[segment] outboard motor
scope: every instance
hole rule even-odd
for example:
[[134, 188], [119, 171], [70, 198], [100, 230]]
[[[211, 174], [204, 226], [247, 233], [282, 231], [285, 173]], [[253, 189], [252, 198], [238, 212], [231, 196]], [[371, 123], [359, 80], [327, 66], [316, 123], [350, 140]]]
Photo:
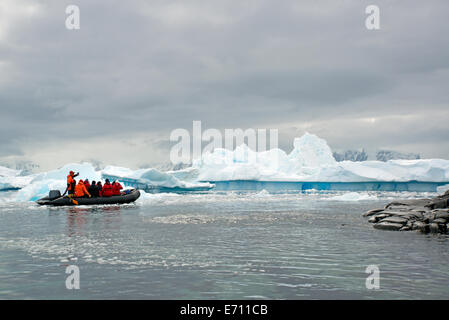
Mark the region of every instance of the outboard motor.
[[59, 190], [50, 190], [49, 195], [49, 199], [52, 200], [56, 199], [57, 198], [61, 197], [61, 194]]

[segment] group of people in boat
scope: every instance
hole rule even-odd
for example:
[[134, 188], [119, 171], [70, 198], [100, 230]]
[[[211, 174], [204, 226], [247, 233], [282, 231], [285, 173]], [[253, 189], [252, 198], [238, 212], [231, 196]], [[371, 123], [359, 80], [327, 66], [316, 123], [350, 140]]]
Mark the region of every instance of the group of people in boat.
[[81, 178], [77, 183], [75, 179], [79, 174], [72, 171], [70, 171], [67, 177], [67, 189], [69, 197], [108, 197], [112, 196], [121, 195], [121, 191], [123, 188], [119, 182], [115, 181], [111, 184], [108, 178], [105, 180], [105, 184], [103, 186], [101, 181], [95, 182], [93, 180], [91, 184], [88, 179], [82, 180]]

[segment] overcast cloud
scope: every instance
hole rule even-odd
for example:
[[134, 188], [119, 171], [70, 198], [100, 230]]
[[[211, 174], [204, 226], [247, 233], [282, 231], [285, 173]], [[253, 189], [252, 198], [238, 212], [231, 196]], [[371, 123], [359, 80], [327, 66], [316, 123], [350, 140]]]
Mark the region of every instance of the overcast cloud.
[[[83, 159], [97, 159], [106, 163], [134, 167], [168, 160], [168, 141], [171, 131], [177, 128], [191, 129], [193, 120], [201, 120], [204, 128], [279, 128], [280, 147], [290, 148], [294, 138], [308, 131], [326, 139], [334, 150], [364, 147], [373, 150], [384, 148], [419, 153], [425, 157], [449, 158], [449, 0], [370, 0], [326, 0], [246, 1], [242, 0], [120, 1], [0, 0], [0, 159], [29, 159], [47, 169]], [[365, 7], [373, 3], [380, 7], [381, 30], [370, 31], [365, 28]], [[65, 7], [70, 4], [78, 5], [81, 12], [81, 30], [65, 29]]]

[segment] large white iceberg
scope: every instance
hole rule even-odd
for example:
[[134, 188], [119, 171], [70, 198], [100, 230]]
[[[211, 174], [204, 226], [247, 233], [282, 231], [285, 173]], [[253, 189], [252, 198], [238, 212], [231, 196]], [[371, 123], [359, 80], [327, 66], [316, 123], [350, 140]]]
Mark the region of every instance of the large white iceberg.
[[205, 154], [199, 159], [194, 160], [192, 167], [176, 172], [169, 172], [177, 177], [182, 177], [189, 180], [208, 181], [246, 180], [267, 181], [289, 181], [342, 182], [394, 181], [399, 182], [411, 181], [442, 182], [449, 181], [449, 161], [441, 159], [413, 160], [391, 160], [386, 162], [376, 161], [353, 162], [349, 161], [337, 162], [334, 158], [331, 150], [326, 141], [312, 134], [307, 133], [301, 137], [294, 140], [294, 148], [288, 156], [283, 150], [277, 149], [260, 152], [255, 152], [243, 144], [233, 151], [219, 148]]

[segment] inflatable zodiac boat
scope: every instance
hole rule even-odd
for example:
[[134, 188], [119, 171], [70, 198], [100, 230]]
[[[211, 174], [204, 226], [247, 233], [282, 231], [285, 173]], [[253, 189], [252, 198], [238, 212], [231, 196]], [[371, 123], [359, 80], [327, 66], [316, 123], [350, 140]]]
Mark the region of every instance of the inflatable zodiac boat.
[[140, 191], [134, 189], [125, 194], [115, 196], [105, 197], [94, 197], [90, 198], [86, 197], [78, 198], [76, 197], [70, 198], [67, 196], [61, 196], [59, 189], [50, 191], [49, 196], [43, 198], [36, 201], [39, 205], [61, 206], [80, 205], [93, 205], [116, 204], [124, 204], [133, 202], [137, 200], [140, 196]]

